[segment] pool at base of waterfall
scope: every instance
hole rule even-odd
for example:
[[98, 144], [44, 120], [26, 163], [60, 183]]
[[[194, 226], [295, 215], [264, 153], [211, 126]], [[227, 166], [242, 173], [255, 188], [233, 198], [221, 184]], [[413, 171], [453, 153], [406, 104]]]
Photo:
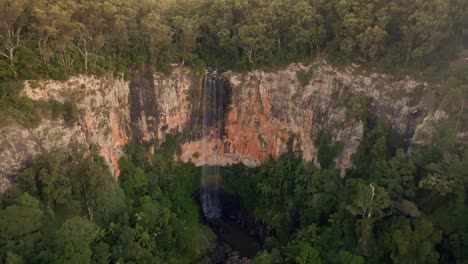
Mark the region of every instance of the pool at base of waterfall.
[[[234, 195], [228, 194], [221, 188], [216, 190], [209, 190], [202, 188], [195, 193], [195, 198], [200, 207], [200, 212], [201, 222], [211, 228], [217, 237], [216, 245], [214, 249], [205, 256], [209, 259], [209, 263], [215, 264], [228, 263], [246, 263], [246, 261], [253, 258], [262, 248], [262, 242], [268, 236], [272, 235], [270, 230], [262, 223], [254, 219], [242, 205], [239, 197]], [[206, 195], [210, 196], [212, 202], [215, 196], [217, 203], [210, 203], [211, 207], [215, 204], [220, 208], [203, 208], [203, 202], [206, 207]], [[211, 217], [214, 210], [219, 216], [215, 218]]]
[[[221, 246], [224, 253], [223, 260], [217, 260], [213, 258], [211, 263], [224, 263], [225, 260], [232, 258], [236, 258], [240, 259], [244, 258], [251, 259], [262, 249], [261, 244], [259, 240], [255, 237], [248, 233], [250, 232], [235, 222], [223, 220], [216, 220], [208, 223], [211, 228], [217, 235], [219, 241], [217, 247]], [[219, 252], [216, 253], [219, 255]]]

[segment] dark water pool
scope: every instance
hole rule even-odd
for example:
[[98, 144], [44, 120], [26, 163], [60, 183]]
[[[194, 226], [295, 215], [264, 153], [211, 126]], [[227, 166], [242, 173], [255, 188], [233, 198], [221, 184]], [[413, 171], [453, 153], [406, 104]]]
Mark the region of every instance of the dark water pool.
[[227, 221], [219, 221], [216, 223], [217, 227], [215, 231], [220, 239], [225, 242], [231, 247], [233, 251], [237, 251], [241, 257], [253, 258], [261, 249], [261, 245], [259, 241], [236, 223]]
[[256, 221], [242, 205], [240, 197], [225, 192], [221, 189], [216, 190], [219, 201], [220, 211], [219, 217], [206, 217], [205, 212], [212, 212], [211, 208], [205, 208], [202, 211], [202, 191], [206, 192], [210, 190], [200, 188], [193, 196], [200, 206], [200, 210], [201, 222], [210, 227], [217, 236], [217, 242], [216, 246], [207, 256], [212, 264], [224, 263], [229, 262], [236, 263], [238, 262], [227, 261], [236, 258], [245, 258], [252, 259], [262, 248], [262, 242], [267, 236], [271, 235], [267, 227], [263, 224]]

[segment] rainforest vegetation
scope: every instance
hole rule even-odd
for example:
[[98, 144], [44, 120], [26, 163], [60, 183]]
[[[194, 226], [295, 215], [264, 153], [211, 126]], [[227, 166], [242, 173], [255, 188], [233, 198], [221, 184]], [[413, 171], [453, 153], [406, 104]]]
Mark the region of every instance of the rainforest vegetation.
[[[263, 242], [263, 249], [251, 263], [467, 263], [468, 210], [466, 192], [468, 173], [468, 152], [440, 135], [432, 147], [409, 157], [401, 147], [401, 142], [382, 120], [374, 126], [368, 127], [363, 144], [356, 156], [355, 167], [343, 178], [327, 159], [335, 154], [323, 153], [320, 168], [302, 160], [300, 153], [290, 151], [278, 160], [270, 160], [255, 169], [240, 164], [222, 168], [225, 190], [241, 197], [243, 204], [255, 218], [269, 226], [274, 232]], [[0, 207], [0, 260], [9, 263], [206, 263], [206, 254], [214, 245], [215, 236], [208, 227], [200, 224], [199, 209], [192, 195], [200, 185], [201, 169], [193, 164], [176, 162], [172, 157], [178, 150], [176, 137], [168, 136], [167, 140], [154, 154], [150, 154], [151, 144], [143, 145], [131, 144], [127, 146], [127, 157], [120, 160], [121, 175], [118, 182], [114, 181], [102, 159], [93, 150], [85, 152], [79, 148], [68, 154], [58, 150], [38, 156], [30, 167], [19, 174], [18, 183], [3, 196]], [[326, 153], [334, 148], [325, 140], [320, 147]]]
[[[329, 165], [325, 155], [320, 159], [321, 169], [300, 159], [300, 153], [289, 152], [276, 161], [270, 160], [260, 167], [252, 168], [236, 165], [226, 169], [226, 187], [229, 191], [240, 195], [251, 213], [274, 229], [276, 236], [265, 240], [264, 250], [255, 257], [253, 263], [450, 263], [466, 263], [468, 245], [465, 241], [468, 229], [466, 222], [468, 215], [466, 192], [468, 173], [468, 152], [453, 144], [445, 145], [447, 138], [439, 138], [437, 143], [430, 148], [409, 157], [401, 147], [401, 142], [383, 121], [379, 121], [373, 128], [368, 127], [364, 141], [355, 157], [355, 166], [344, 178], [340, 177], [339, 171]], [[328, 143], [319, 148], [331, 149]]]
[[[200, 169], [191, 164], [176, 163], [171, 159], [174, 152], [175, 141], [171, 137], [150, 159], [146, 158], [146, 148], [141, 145], [128, 145], [128, 158], [120, 159], [121, 175], [118, 182], [113, 179], [102, 158], [93, 150], [85, 152], [77, 146], [69, 155], [57, 149], [41, 155], [35, 159], [31, 166], [19, 175], [17, 185], [9, 190], [1, 200], [0, 223], [0, 263], [190, 263], [198, 258], [210, 248], [214, 241], [214, 235], [210, 229], [199, 222], [198, 206], [192, 198], [192, 194], [200, 185]], [[152, 162], [158, 166], [149, 166]]]
[[[337, 66], [353, 63], [402, 76], [409, 75], [440, 84], [432, 103], [443, 105], [451, 118], [441, 125], [430, 146], [410, 151], [385, 120], [369, 121], [367, 109], [355, 113], [366, 125], [364, 139], [354, 159], [354, 166], [342, 178], [332, 162], [340, 149], [327, 130], [320, 131], [316, 139], [319, 166], [302, 160], [300, 153], [291, 150], [276, 160], [269, 160], [259, 167], [251, 168], [238, 164], [222, 168], [225, 191], [239, 196], [249, 213], [274, 231], [252, 262], [256, 264], [283, 263], [468, 263], [468, 151], [455, 137], [468, 123], [463, 106], [468, 94], [468, 52], [468, 1], [464, 0], [299, 0], [295, 1], [275, 0], [159, 0], [0, 0], [0, 125], [15, 121], [27, 126], [35, 126], [46, 111], [71, 123], [76, 119], [73, 102], [35, 102], [20, 95], [24, 80], [49, 79], [64, 79], [77, 74], [113, 74], [131, 78], [133, 73], [149, 67], [162, 72], [169, 72], [171, 63], [183, 64], [196, 69], [209, 65], [240, 71], [259, 69], [269, 70], [295, 62], [308, 62], [321, 56]], [[168, 135], [165, 142], [153, 153], [154, 142], [127, 145], [126, 154], [119, 162], [121, 173], [115, 181], [97, 148], [87, 149], [75, 145], [70, 152], [58, 149], [39, 155], [18, 176], [16, 184], [0, 197], [0, 263], [207, 263], [207, 254], [214, 246], [215, 236], [210, 228], [200, 223], [200, 211], [192, 195], [200, 186], [201, 169], [193, 164], [174, 161], [180, 142], [176, 136]], [[299, 73], [301, 83], [310, 81], [309, 72]]]
[[415, 76], [447, 81], [454, 79], [447, 87], [459, 87], [460, 78], [466, 83], [467, 66], [463, 58], [467, 56], [468, 30], [468, 3], [464, 0], [429, 0], [425, 1], [387, 0], [368, 1], [364, 0], [299, 0], [295, 1], [273, 0], [149, 0], [141, 1], [129, 0], [0, 0], [0, 124], [10, 118], [28, 125], [37, 124], [41, 110], [51, 108], [18, 96], [24, 79], [66, 79], [69, 75], [80, 74], [128, 73], [150, 66], [159, 71], [166, 72], [170, 70], [169, 63], [183, 64], [196, 68], [209, 64], [219, 67], [241, 71], [257, 68], [268, 69], [294, 62], [308, 62], [315, 57], [325, 57], [331, 62], [342, 64], [353, 62], [378, 68], [397, 74], [411, 74]]
[[199, 0], [190, 1], [154, 0], [137, 1], [109, 0], [77, 1], [66, 0], [1, 0], [0, 5], [0, 53], [2, 58], [0, 66], [2, 78], [64, 78], [70, 73], [101, 73], [107, 70], [126, 71], [131, 67], [140, 68], [149, 63], [157, 66], [163, 71], [164, 64], [174, 62], [194, 65], [206, 63], [228, 68], [245, 69], [283, 64], [318, 55], [326, 49], [330, 56], [339, 60], [356, 59], [363, 62], [381, 62], [388, 66], [395, 64], [418, 65], [428, 65], [435, 60], [447, 59], [457, 54], [468, 40], [467, 23], [467, 2], [462, 0], [440, 0], [418, 1], [388, 0], [367, 1], [363, 0], [336, 0], [332, 1], [312, 0], [285, 1], [279, 0], [249, 0], [217, 1]]

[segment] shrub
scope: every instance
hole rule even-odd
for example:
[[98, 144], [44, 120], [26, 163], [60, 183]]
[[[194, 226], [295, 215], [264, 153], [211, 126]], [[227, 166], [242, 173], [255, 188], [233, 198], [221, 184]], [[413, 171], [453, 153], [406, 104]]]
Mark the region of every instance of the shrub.
[[310, 66], [308, 70], [298, 70], [300, 71], [296, 72], [296, 76], [302, 86], [304, 86], [308, 85], [311, 79], [313, 78], [314, 74], [315, 67], [314, 66]]

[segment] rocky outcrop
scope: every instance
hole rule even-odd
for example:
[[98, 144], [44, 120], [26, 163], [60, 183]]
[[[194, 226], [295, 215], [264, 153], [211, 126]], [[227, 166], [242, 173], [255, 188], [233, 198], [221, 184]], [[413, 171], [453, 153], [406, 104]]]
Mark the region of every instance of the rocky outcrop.
[[131, 140], [138, 142], [153, 140], [156, 145], [163, 141], [165, 132], [174, 131], [181, 131], [187, 123], [191, 113], [191, 109], [188, 99], [188, 91], [192, 85], [192, 74], [187, 68], [176, 68], [170, 76], [145, 72], [137, 76], [130, 82], [125, 80], [120, 76], [95, 77], [91, 76], [75, 76], [64, 82], [60, 81], [29, 81], [25, 83], [24, 94], [34, 100], [56, 100], [60, 102], [71, 101], [76, 107], [77, 121], [69, 125], [62, 120], [53, 120], [46, 117], [36, 128], [27, 128], [17, 124], [13, 124], [0, 128], [0, 192], [6, 189], [14, 179], [14, 175], [30, 161], [36, 154], [56, 148], [67, 148], [76, 144], [88, 146], [97, 145], [115, 177], [119, 175], [118, 160], [123, 154], [123, 146]]
[[[321, 62], [310, 66], [294, 64], [283, 70], [273, 72], [255, 71], [246, 74], [228, 73], [233, 93], [232, 104], [226, 122], [226, 136], [222, 139], [207, 137], [198, 140], [187, 142], [182, 146], [182, 159], [186, 161], [190, 160], [199, 165], [213, 161], [222, 164], [242, 162], [250, 166], [258, 165], [269, 157], [276, 158], [288, 150], [288, 140], [294, 150], [301, 152], [304, 159], [317, 162], [314, 141], [317, 132], [324, 128], [330, 130], [336, 142], [340, 142], [342, 149], [335, 161], [343, 175], [352, 165], [352, 156], [357, 150], [364, 132], [364, 125], [355, 111], [360, 110], [353, 106], [359, 102], [356, 98], [369, 98], [367, 107], [371, 119], [386, 118], [395, 130], [404, 136], [410, 143], [416, 128], [424, 116], [428, 115], [428, 110], [420, 101], [421, 90], [430, 89], [429, 84], [417, 82], [408, 78], [403, 80], [395, 80], [392, 76], [383, 74], [357, 74], [353, 66], [341, 70]], [[310, 80], [305, 83], [298, 78], [298, 71], [309, 75]], [[202, 146], [208, 146], [208, 152]], [[424, 130], [424, 123], [420, 129]]]
[[114, 174], [118, 174], [117, 160], [122, 154], [122, 146], [127, 142], [129, 137], [125, 128], [129, 124], [128, 105], [128, 83], [119, 78], [111, 77], [99, 78], [88, 76], [76, 76], [65, 82], [53, 81], [30, 81], [25, 83], [24, 94], [34, 100], [40, 100], [47, 101], [52, 99], [61, 102], [69, 101], [75, 104], [78, 121], [68, 125], [62, 120], [52, 120], [45, 118], [36, 128], [27, 128], [16, 125], [12, 125], [0, 128], [1, 139], [0, 164], [0, 181], [3, 189], [10, 183], [11, 177], [36, 155], [44, 151], [48, 151], [54, 148], [67, 148], [75, 144], [89, 145], [94, 144], [100, 147], [100, 152], [105, 158]]
[[136, 76], [133, 80], [129, 82], [130, 120], [126, 125], [130, 130], [132, 138], [137, 142], [141, 142], [155, 140], [156, 146], [163, 141], [167, 133], [172, 132], [172, 133], [181, 132], [190, 122], [192, 107], [189, 98], [192, 90], [196, 90], [200, 85], [200, 76], [183, 67], [178, 67], [173, 69], [170, 75], [157, 74], [147, 71]]
[[397, 132], [404, 136], [409, 146], [413, 142], [424, 145], [430, 137], [420, 135], [432, 133], [437, 123], [448, 117], [443, 111], [431, 108], [422, 102], [421, 95], [432, 89], [428, 84], [410, 79], [397, 80], [390, 75], [361, 72], [354, 65], [341, 70], [322, 61], [312, 65], [293, 64], [284, 69], [271, 72], [257, 70], [244, 74], [229, 72], [223, 74], [230, 82], [232, 96], [224, 124], [224, 132], [220, 138], [219, 133], [203, 133], [199, 132], [200, 108], [202, 77], [187, 68], [176, 66], [170, 75], [166, 75], [145, 71], [133, 77], [130, 82], [119, 76], [94, 77], [90, 76], [77, 76], [65, 81], [27, 81], [23, 93], [34, 100], [56, 100], [62, 102], [69, 101], [75, 104], [78, 115], [77, 121], [70, 125], [61, 120], [44, 119], [37, 128], [27, 128], [14, 124], [0, 128], [0, 189], [5, 189], [14, 175], [34, 156], [43, 151], [58, 147], [66, 147], [77, 143], [87, 145], [97, 145], [115, 176], [119, 174], [117, 161], [123, 153], [122, 147], [130, 141], [140, 142], [151, 141], [157, 146], [163, 141], [167, 133], [183, 132], [186, 136], [179, 159], [193, 162], [198, 165], [215, 162], [220, 165], [242, 162], [249, 166], [256, 166], [270, 157], [277, 158], [290, 147], [301, 152], [304, 159], [317, 162], [314, 140], [319, 130], [328, 129], [343, 148], [334, 161], [343, 173], [352, 166], [352, 156], [357, 150], [364, 132], [364, 126], [359, 113], [364, 106], [369, 113], [371, 122], [377, 117], [386, 118]]

